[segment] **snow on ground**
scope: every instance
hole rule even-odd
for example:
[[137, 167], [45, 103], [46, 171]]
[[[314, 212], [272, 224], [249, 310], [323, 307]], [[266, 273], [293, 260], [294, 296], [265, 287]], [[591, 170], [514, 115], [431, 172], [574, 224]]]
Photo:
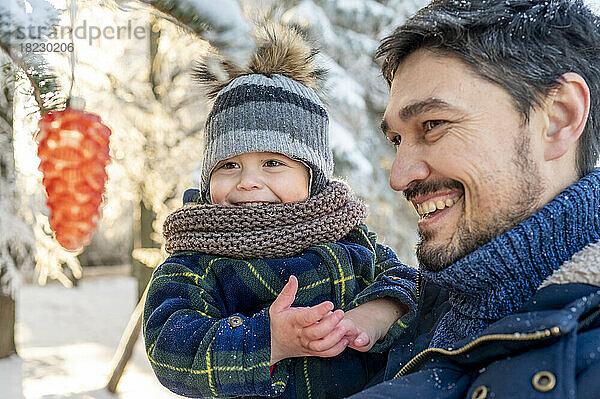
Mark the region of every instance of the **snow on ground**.
[[178, 398], [158, 383], [145, 356], [142, 337], [138, 339], [133, 355], [119, 384], [117, 394], [111, 394], [104, 388], [112, 367], [112, 359], [135, 304], [136, 281], [132, 277], [113, 276], [84, 278], [77, 287], [69, 289], [55, 283], [44, 287], [27, 285], [21, 288], [17, 300], [17, 315], [16, 338], [19, 355], [0, 361], [0, 399], [143, 399]]

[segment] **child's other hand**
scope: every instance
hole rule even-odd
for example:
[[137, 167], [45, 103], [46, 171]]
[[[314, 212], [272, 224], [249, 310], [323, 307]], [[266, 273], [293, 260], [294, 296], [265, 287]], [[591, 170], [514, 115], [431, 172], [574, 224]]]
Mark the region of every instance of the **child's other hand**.
[[382, 332], [378, 329], [372, 316], [368, 314], [367, 309], [361, 309], [360, 306], [346, 312], [344, 319], [339, 323], [345, 323], [349, 332], [345, 338], [349, 340], [348, 346], [351, 348], [361, 352], [366, 352], [372, 348], [372, 347], [381, 336]]
[[[350, 341], [344, 338], [347, 331], [341, 327], [336, 327], [345, 314], [340, 310], [333, 311], [333, 303], [326, 301], [312, 307], [292, 307], [298, 287], [298, 282], [295, 276], [291, 276], [288, 282], [284, 287], [269, 309], [271, 337], [271, 365], [285, 358], [305, 356], [333, 357], [342, 352]], [[304, 330], [310, 326], [309, 331]]]
[[[370, 316], [361, 310], [356, 311], [354, 309], [345, 313], [343, 318], [337, 324], [332, 326], [327, 330], [319, 327], [320, 321], [313, 325], [303, 329], [305, 339], [311, 339], [307, 346], [310, 350], [319, 351], [328, 349], [332, 347], [342, 340], [347, 342], [347, 346], [359, 351], [364, 352], [369, 351], [377, 340], [379, 332], [376, 326], [372, 326], [368, 318]], [[342, 352], [346, 347], [342, 347], [336, 355]]]
[[[343, 317], [337, 325], [331, 326], [330, 330], [319, 329], [317, 333], [310, 335], [309, 332], [317, 331], [320, 322], [312, 326], [307, 327], [303, 329], [306, 338], [311, 339], [307, 346], [311, 349], [316, 350], [323, 350], [340, 342], [348, 341], [347, 346], [361, 352], [366, 352], [370, 350], [377, 341], [384, 337], [389, 329], [396, 320], [404, 314], [405, 310], [394, 301], [389, 299], [381, 298], [363, 304], [355, 308], [345, 312]], [[338, 336], [341, 331], [345, 331], [344, 336]], [[344, 348], [342, 347], [338, 353], [342, 352]]]
[[[318, 333], [316, 332], [319, 327], [320, 321], [314, 325], [304, 328], [305, 337], [309, 337], [314, 338], [308, 344], [309, 348], [315, 351], [322, 351], [331, 348], [343, 340], [347, 342], [347, 346], [362, 352], [366, 352], [373, 346], [374, 342], [368, 332], [361, 328], [359, 323], [355, 322], [347, 311], [344, 316], [338, 323], [327, 330], [321, 328]], [[346, 347], [342, 347], [335, 355], [341, 353]], [[342, 312], [340, 309], [335, 312]], [[313, 356], [319, 356], [317, 353]]]
[[348, 346], [358, 351], [365, 352], [371, 349], [376, 342], [384, 337], [395, 321], [405, 313], [405, 309], [398, 305], [396, 302], [389, 299], [381, 298], [363, 304], [346, 312], [344, 318], [340, 323], [346, 323], [347, 328], [349, 332], [345, 338], [349, 340]]

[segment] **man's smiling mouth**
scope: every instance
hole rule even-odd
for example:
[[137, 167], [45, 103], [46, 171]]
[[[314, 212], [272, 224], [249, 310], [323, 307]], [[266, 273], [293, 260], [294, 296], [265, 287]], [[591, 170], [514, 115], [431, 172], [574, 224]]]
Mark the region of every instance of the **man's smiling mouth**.
[[454, 193], [453, 194], [430, 198], [419, 203], [413, 202], [413, 205], [419, 216], [421, 220], [428, 218], [432, 216], [438, 211], [451, 207], [458, 202], [458, 201], [462, 196], [462, 194]]

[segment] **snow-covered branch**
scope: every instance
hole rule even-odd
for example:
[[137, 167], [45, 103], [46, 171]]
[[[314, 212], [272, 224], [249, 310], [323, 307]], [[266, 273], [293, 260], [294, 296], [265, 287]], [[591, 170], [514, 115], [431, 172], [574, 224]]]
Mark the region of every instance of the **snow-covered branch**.
[[64, 272], [63, 265], [67, 266], [74, 277], [78, 279], [82, 277], [82, 268], [77, 257], [77, 253], [70, 252], [61, 247], [56, 240], [52, 238], [48, 218], [42, 214], [37, 214], [35, 224], [33, 227], [36, 241], [35, 260], [35, 274], [40, 285], [45, 285], [49, 277], [50, 279], [57, 280], [67, 287], [72, 286], [72, 282]]
[[[255, 45], [252, 39], [252, 24], [244, 18], [238, 0], [221, 0], [217, 2], [213, 0], [139, 0], [137, 1], [146, 4], [175, 21], [209, 42], [227, 58], [241, 67], [247, 66], [253, 54]], [[114, 0], [118, 5], [130, 6], [133, 0]]]
[[50, 32], [50, 28], [58, 24], [59, 12], [55, 7], [46, 0], [29, 0], [30, 9], [28, 10], [23, 0], [3, 0], [0, 4], [0, 50], [7, 54], [15, 65], [23, 71], [32, 84], [34, 97], [41, 111], [52, 109], [63, 101], [59, 98], [57, 80], [46, 63], [43, 57], [27, 50], [27, 45], [33, 38], [37, 41], [44, 40], [43, 36], [39, 35], [40, 32]]

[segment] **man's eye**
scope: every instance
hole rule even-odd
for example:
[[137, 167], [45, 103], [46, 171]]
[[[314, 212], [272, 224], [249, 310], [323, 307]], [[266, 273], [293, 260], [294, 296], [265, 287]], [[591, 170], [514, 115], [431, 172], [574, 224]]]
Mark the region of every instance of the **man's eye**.
[[425, 132], [427, 132], [444, 123], [446, 122], [442, 120], [429, 120], [425, 122], [424, 121], [423, 127]]
[[234, 162], [227, 162], [223, 164], [222, 164], [219, 169], [234, 169], [240, 167]]
[[281, 166], [284, 164], [279, 161], [275, 160], [269, 160], [265, 162], [263, 166], [268, 167], [274, 167]]
[[397, 147], [401, 144], [401, 140], [402, 140], [400, 135], [396, 135], [391, 138], [390, 137], [390, 142], [395, 146], [393, 147]]

